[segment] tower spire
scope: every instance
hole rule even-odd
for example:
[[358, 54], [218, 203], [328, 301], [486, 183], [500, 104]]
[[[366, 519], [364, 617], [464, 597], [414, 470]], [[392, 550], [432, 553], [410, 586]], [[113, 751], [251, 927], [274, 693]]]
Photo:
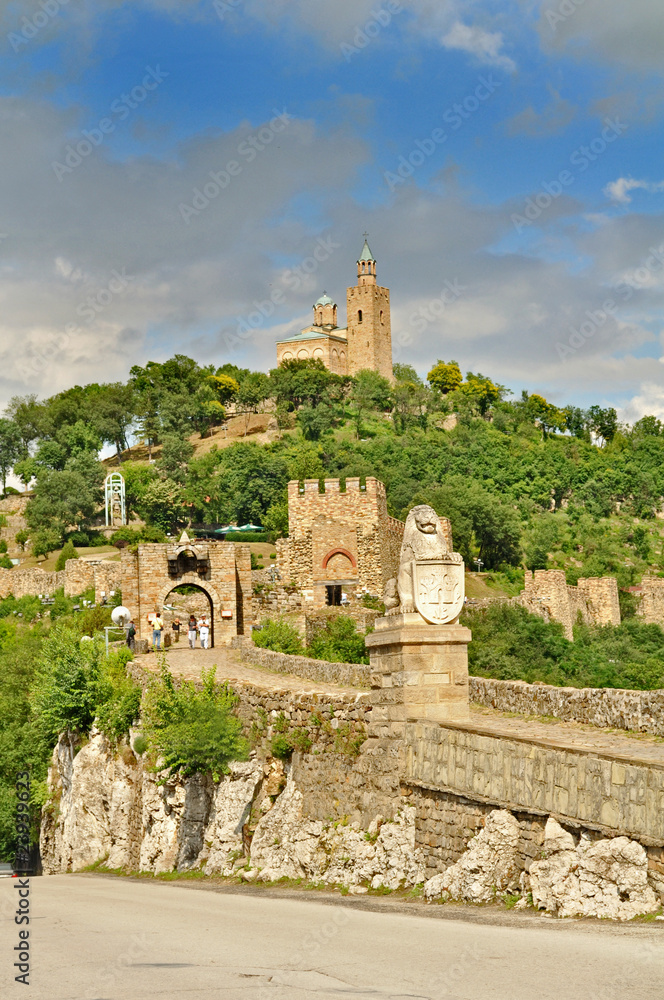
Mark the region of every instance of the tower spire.
[[358, 266], [358, 285], [367, 285], [369, 284], [376, 285], [376, 261], [368, 243], [368, 238], [369, 234], [365, 231], [364, 236], [364, 243], [361, 255], [357, 262]]

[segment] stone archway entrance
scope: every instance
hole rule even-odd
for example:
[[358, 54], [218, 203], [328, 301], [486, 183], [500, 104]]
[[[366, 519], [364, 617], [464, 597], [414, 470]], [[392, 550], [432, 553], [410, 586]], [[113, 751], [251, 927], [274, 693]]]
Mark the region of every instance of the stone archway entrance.
[[[121, 553], [123, 602], [131, 613], [138, 631], [138, 638], [151, 638], [151, 628], [147, 618], [158, 608], [162, 613], [171, 593], [183, 587], [201, 592], [209, 603], [206, 611], [212, 622], [211, 643], [217, 646], [227, 644], [237, 635], [250, 634], [253, 620], [251, 568], [249, 547], [228, 542], [192, 542], [184, 532], [177, 543], [143, 543], [134, 549], [124, 548]], [[170, 630], [171, 618], [166, 622]]]
[[214, 648], [215, 625], [214, 600], [205, 587], [198, 584], [179, 584], [165, 595], [162, 606], [162, 615], [167, 630], [172, 631], [172, 622], [178, 617], [181, 623], [180, 636], [180, 642], [187, 643], [187, 625], [189, 617], [193, 612], [198, 622], [204, 613], [210, 624], [209, 648]]

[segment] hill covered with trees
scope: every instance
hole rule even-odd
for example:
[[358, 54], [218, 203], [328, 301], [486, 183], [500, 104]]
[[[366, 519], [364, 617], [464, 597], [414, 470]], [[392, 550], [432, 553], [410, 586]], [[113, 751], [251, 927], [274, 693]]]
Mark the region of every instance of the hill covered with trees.
[[[38, 556], [60, 548], [68, 538], [82, 546], [95, 534], [105, 467], [98, 459], [103, 446], [114, 446], [126, 482], [128, 511], [159, 533], [190, 524], [258, 522], [278, 535], [287, 532], [286, 485], [292, 479], [374, 475], [386, 484], [390, 513], [403, 519], [413, 503], [428, 502], [452, 520], [455, 544], [471, 567], [478, 558], [508, 593], [520, 587], [524, 569], [563, 567], [571, 584], [580, 576], [614, 574], [623, 590], [637, 583], [644, 572], [664, 572], [659, 512], [664, 494], [664, 426], [650, 415], [631, 426], [621, 426], [613, 409], [557, 408], [535, 393], [511, 398], [505, 389], [479, 373], [462, 374], [455, 362], [436, 362], [424, 383], [408, 365], [395, 365], [395, 385], [368, 370], [352, 378], [333, 375], [318, 361], [291, 361], [266, 374], [232, 366], [204, 367], [180, 354], [164, 363], [132, 368], [127, 383], [76, 386], [41, 402], [31, 395], [12, 399], [0, 423], [0, 469], [4, 482], [11, 471], [33, 490], [27, 513], [32, 551]], [[271, 410], [282, 433], [270, 445], [241, 440], [224, 447], [198, 447], [224, 420], [229, 403], [241, 411]], [[136, 461], [126, 449], [132, 435], [144, 441], [148, 460]]]

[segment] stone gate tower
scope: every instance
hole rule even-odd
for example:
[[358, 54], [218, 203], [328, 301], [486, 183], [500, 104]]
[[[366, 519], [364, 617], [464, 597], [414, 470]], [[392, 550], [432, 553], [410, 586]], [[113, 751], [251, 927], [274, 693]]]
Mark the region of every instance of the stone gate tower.
[[358, 283], [347, 289], [347, 327], [348, 355], [347, 374], [352, 375], [363, 369], [375, 370], [392, 382], [393, 377], [392, 364], [390, 301], [389, 289], [377, 285], [376, 264], [365, 233], [365, 240], [361, 256], [357, 263], [358, 269]]

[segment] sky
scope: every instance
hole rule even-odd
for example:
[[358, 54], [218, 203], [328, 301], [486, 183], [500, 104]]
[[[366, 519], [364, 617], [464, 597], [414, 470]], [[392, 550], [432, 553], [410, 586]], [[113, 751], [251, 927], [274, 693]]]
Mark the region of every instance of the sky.
[[664, 13], [660, 0], [403, 0], [5, 0], [0, 11], [0, 409], [14, 396], [34, 392], [43, 398], [74, 384], [125, 380], [132, 365], [185, 353], [204, 365], [230, 363], [267, 371], [276, 364], [275, 342], [311, 323], [311, 305], [324, 290], [336, 299], [345, 323], [345, 288], [354, 282], [365, 230], [378, 263], [378, 281], [391, 289], [394, 360], [411, 364], [424, 376], [439, 358], [490, 376], [514, 392], [540, 392], [556, 404], [615, 406], [626, 421], [651, 413], [664, 418], [664, 164], [662, 156]]

